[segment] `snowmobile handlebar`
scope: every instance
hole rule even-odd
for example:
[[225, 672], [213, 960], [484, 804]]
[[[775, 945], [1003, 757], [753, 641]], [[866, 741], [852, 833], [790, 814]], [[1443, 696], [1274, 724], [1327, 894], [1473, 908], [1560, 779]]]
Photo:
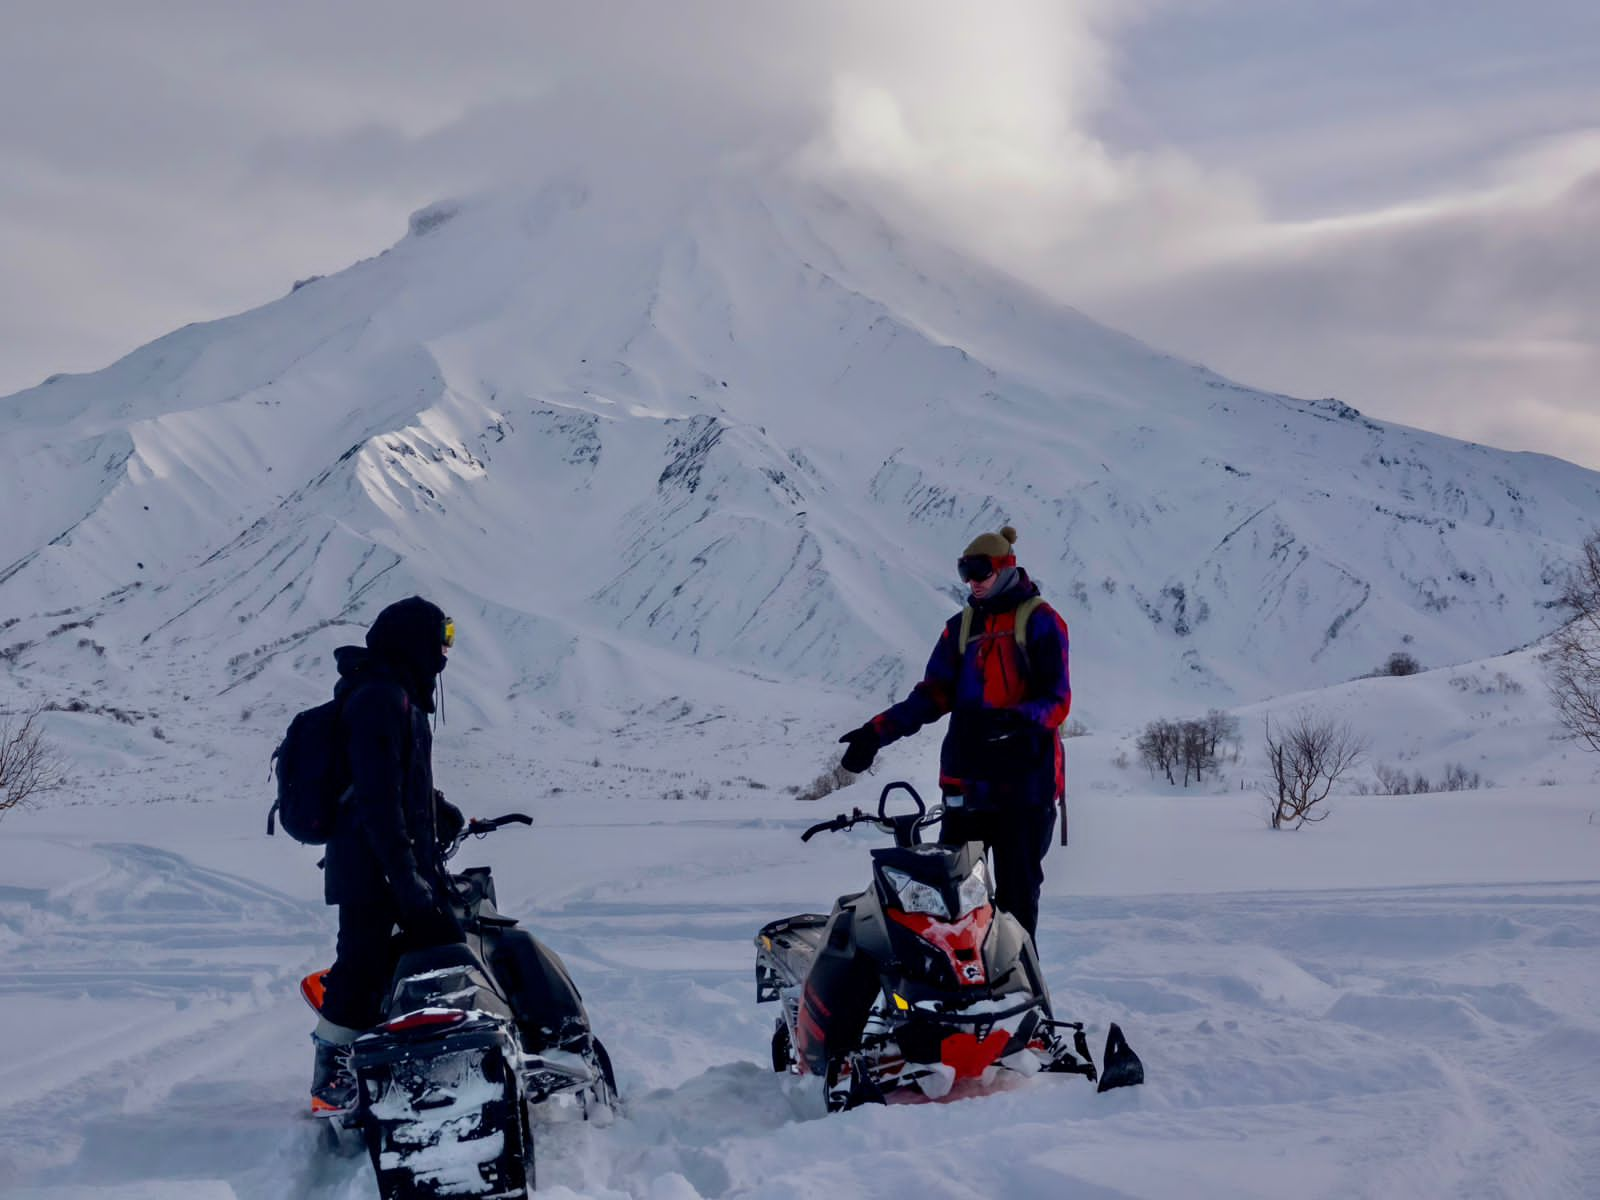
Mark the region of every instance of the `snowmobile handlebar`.
[[869, 814], [857, 807], [847, 814], [841, 814], [830, 820], [813, 825], [802, 833], [801, 840], [806, 843], [817, 833], [845, 831], [862, 822], [870, 823], [883, 832], [897, 834], [897, 822], [909, 824], [911, 828], [920, 829], [940, 821], [944, 813], [943, 805], [929, 809], [919, 804], [919, 813], [898, 818]]
[[509, 813], [498, 817], [485, 819], [475, 818], [468, 821], [463, 831], [463, 835], [482, 836], [509, 824], [533, 825], [533, 819], [526, 814], [518, 813]]
[[902, 790], [908, 793], [915, 804], [919, 818], [927, 815], [927, 806], [913, 786], [904, 780], [891, 782], [885, 785], [880, 794], [878, 805], [877, 819], [881, 822], [889, 819], [886, 809], [889, 796], [897, 790]]
[[870, 818], [857, 807], [848, 814], [841, 814], [830, 820], [818, 823], [808, 828], [801, 836], [803, 842], [808, 842], [816, 833], [847, 830], [859, 821]]
[[509, 824], [533, 825], [533, 821], [530, 816], [520, 813], [510, 813], [494, 818], [470, 818], [456, 836], [449, 844], [443, 847], [443, 855], [446, 861], [452, 858], [469, 837], [483, 837]]

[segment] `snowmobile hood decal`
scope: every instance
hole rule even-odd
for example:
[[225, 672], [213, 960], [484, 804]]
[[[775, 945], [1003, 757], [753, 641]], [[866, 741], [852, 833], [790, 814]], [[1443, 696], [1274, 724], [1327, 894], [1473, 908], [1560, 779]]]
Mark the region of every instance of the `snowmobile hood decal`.
[[912, 932], [944, 953], [960, 986], [967, 987], [986, 985], [988, 980], [982, 949], [993, 919], [993, 908], [989, 905], [981, 905], [955, 921], [944, 921], [928, 915], [906, 912], [896, 907], [887, 907], [884, 911], [889, 919]]

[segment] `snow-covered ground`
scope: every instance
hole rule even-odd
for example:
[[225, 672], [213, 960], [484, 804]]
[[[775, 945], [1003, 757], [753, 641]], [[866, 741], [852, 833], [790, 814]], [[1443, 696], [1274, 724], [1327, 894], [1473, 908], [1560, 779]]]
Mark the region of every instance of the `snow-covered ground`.
[[[669, 735], [565, 745], [441, 728], [440, 779], [471, 813], [526, 808], [538, 824], [468, 845], [460, 861], [493, 864], [504, 904], [565, 955], [615, 1056], [630, 1106], [626, 1118], [603, 1130], [557, 1119], [539, 1131], [540, 1186], [555, 1196], [790, 1196], [1395, 1197], [1591, 1197], [1600, 1193], [1600, 805], [1591, 782], [1406, 797], [1339, 797], [1327, 823], [1295, 834], [1266, 830], [1248, 751], [1202, 788], [1170, 789], [1111, 761], [1122, 741], [1100, 734], [1073, 740], [1072, 845], [1051, 851], [1040, 941], [1058, 1008], [1095, 1027], [1119, 1019], [1148, 1066], [1146, 1087], [1099, 1096], [1077, 1079], [1039, 1079], [984, 1097], [819, 1118], [813, 1098], [765, 1066], [773, 1010], [754, 1004], [751, 936], [770, 917], [819, 908], [864, 879], [870, 832], [798, 842], [805, 824], [855, 803], [897, 774], [927, 778], [934, 737], [891, 748], [880, 774], [810, 805], [784, 792], [819, 739], [849, 716], [833, 700], [797, 721], [789, 748], [761, 745], [762, 719], [733, 711]], [[237, 751], [209, 777], [107, 771], [99, 798], [9, 816], [0, 837], [0, 1192], [20, 1200], [343, 1198], [376, 1195], [366, 1162], [329, 1158], [302, 1117], [311, 1020], [295, 992], [299, 976], [328, 959], [332, 932], [311, 850], [262, 837], [263, 778]], [[1406, 752], [1396, 717], [1455, 700], [1508, 708], [1517, 697], [1472, 695], [1439, 676], [1360, 682], [1376, 760]], [[1542, 725], [1515, 731], [1550, 748], [1539, 771], [1590, 780], [1593, 768]]]

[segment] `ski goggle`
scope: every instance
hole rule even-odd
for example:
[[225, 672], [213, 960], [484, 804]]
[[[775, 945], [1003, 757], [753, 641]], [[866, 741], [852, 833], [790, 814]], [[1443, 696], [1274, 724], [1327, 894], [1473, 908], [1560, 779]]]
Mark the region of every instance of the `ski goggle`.
[[994, 560], [990, 556], [981, 554], [961, 557], [957, 563], [959, 576], [963, 582], [981, 582], [991, 577], [995, 572]]
[[445, 648], [452, 648], [455, 640], [456, 629], [455, 622], [450, 618], [446, 617], [443, 624], [442, 633], [442, 643]]

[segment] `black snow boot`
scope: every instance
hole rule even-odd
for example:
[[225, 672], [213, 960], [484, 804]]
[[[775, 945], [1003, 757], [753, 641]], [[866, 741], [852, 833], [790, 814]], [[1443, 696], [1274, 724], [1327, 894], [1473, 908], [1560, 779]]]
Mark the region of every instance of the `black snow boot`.
[[335, 1116], [354, 1109], [357, 1099], [357, 1082], [351, 1066], [351, 1045], [326, 1040], [316, 1034], [311, 1034], [315, 1049], [314, 1071], [311, 1087], [311, 1114], [320, 1117]]

